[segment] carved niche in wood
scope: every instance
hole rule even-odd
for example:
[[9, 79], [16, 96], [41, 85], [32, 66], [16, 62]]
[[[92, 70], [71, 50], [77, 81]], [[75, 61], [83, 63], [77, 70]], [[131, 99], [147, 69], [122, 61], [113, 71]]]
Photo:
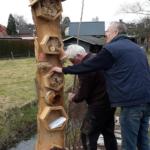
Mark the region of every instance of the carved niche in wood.
[[52, 107], [46, 106], [40, 116], [39, 115], [41, 122], [42, 120], [43, 124], [47, 130], [55, 131], [58, 130], [62, 130], [64, 129], [68, 119], [67, 115], [63, 107], [62, 106]]
[[58, 93], [52, 90], [50, 90], [46, 92], [45, 99], [45, 103], [50, 106], [56, 106], [60, 101], [60, 95], [58, 95]]
[[64, 78], [62, 73], [50, 72], [52, 73], [46, 74], [44, 77], [44, 81], [43, 79], [44, 83], [44, 86], [50, 89], [52, 89], [56, 91], [59, 91], [63, 86], [63, 84]]
[[45, 35], [43, 39], [40, 44], [42, 48], [43, 52], [50, 54], [59, 54], [61, 47], [62, 49], [62, 44], [59, 38], [55, 36], [53, 36]]
[[34, 6], [35, 10], [37, 16], [48, 20], [54, 20], [60, 16], [61, 16], [62, 10], [61, 1], [59, 0], [31, 0], [31, 4], [29, 5]]

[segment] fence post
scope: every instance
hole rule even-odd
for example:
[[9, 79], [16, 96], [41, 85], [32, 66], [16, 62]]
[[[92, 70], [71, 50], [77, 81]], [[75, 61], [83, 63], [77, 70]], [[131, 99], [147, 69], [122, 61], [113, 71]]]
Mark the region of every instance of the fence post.
[[14, 59], [13, 51], [11, 51], [11, 59]]
[[30, 50], [28, 50], [28, 57], [31, 57]]

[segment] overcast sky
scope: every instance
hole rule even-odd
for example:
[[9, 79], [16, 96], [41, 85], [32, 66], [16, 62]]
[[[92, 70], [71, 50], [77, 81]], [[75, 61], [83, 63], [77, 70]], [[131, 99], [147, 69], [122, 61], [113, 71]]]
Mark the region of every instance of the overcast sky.
[[[92, 19], [93, 18], [97, 16], [99, 19], [99, 21], [104, 21], [107, 23], [111, 21], [119, 21], [117, 20], [122, 19], [125, 21], [130, 21], [138, 19], [140, 17], [137, 15], [132, 15], [122, 14], [118, 13], [118, 9], [119, 10], [121, 5], [123, 5], [127, 3], [132, 3], [138, 1], [140, 0], [137, 0], [85, 0], [83, 16], [83, 21], [91, 21]], [[10, 13], [15, 14], [22, 16], [24, 16], [25, 20], [29, 23], [34, 23], [32, 22], [32, 18], [31, 11], [29, 5], [29, 0], [0, 0], [1, 1], [0, 8], [0, 24], [7, 26], [8, 17]], [[71, 21], [80, 21], [81, 7], [82, 0], [67, 0], [62, 3], [63, 9], [63, 16], [66, 16], [70, 17]], [[147, 1], [145, 0], [141, 0], [139, 1], [142, 2]]]

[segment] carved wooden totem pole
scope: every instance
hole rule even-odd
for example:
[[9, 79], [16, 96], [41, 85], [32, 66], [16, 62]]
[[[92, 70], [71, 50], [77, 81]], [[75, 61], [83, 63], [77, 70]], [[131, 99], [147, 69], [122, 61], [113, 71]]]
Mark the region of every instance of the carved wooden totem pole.
[[37, 139], [35, 149], [38, 150], [60, 150], [64, 149], [64, 130], [67, 120], [67, 115], [64, 109], [63, 104], [63, 89], [64, 81], [63, 74], [56, 73], [50, 71], [52, 66], [61, 66], [60, 55], [62, 51], [63, 45], [61, 40], [60, 29], [60, 24], [62, 9], [61, 0], [30, 0], [30, 4], [32, 12], [33, 20], [35, 24], [36, 29], [35, 46], [35, 55], [37, 63], [37, 68], [36, 79], [37, 83], [38, 103], [37, 125], [38, 127]]

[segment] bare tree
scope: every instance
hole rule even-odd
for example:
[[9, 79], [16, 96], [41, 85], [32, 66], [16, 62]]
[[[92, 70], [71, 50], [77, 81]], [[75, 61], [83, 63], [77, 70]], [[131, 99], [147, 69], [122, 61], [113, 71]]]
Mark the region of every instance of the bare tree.
[[148, 52], [149, 47], [150, 31], [150, 17], [149, 19], [150, 15], [150, 0], [146, 0], [143, 2], [139, 1], [134, 3], [130, 3], [122, 5], [119, 11], [122, 13], [131, 14], [143, 15], [142, 19], [137, 23], [135, 23], [129, 24], [130, 29], [130, 33], [132, 33], [132, 35], [136, 35], [140, 40], [141, 41], [140, 43], [144, 45], [145, 48]]
[[120, 10], [121, 13], [139, 14], [143, 15], [148, 16], [150, 15], [150, 0], [146, 0], [143, 2], [139, 1], [139, 2], [124, 4], [122, 4]]
[[63, 19], [62, 17], [61, 24], [61, 33], [63, 38], [65, 38], [65, 32], [66, 30], [69, 26], [70, 22], [70, 18], [68, 17], [64, 17]]
[[24, 16], [20, 16], [15, 14], [16, 15], [13, 15], [15, 19], [16, 25], [17, 26], [22, 26], [27, 25], [27, 23], [25, 19], [24, 20]]
[[147, 17], [147, 16], [143, 18], [136, 23], [135, 22], [131, 23], [126, 23], [126, 24], [128, 27], [128, 33], [129, 35], [133, 35], [137, 37], [138, 39], [138, 43], [142, 45], [143, 45], [147, 52], [149, 49], [150, 45], [149, 41], [150, 37], [150, 17]]
[[150, 34], [150, 18], [148, 17], [146, 17], [142, 19], [137, 26], [137, 30], [139, 34], [139, 38], [140, 36], [143, 40], [143, 43], [146, 50], [148, 53], [149, 48], [149, 44]]
[[96, 22], [99, 21], [99, 17], [97, 15], [96, 17], [92, 18], [92, 22]]

